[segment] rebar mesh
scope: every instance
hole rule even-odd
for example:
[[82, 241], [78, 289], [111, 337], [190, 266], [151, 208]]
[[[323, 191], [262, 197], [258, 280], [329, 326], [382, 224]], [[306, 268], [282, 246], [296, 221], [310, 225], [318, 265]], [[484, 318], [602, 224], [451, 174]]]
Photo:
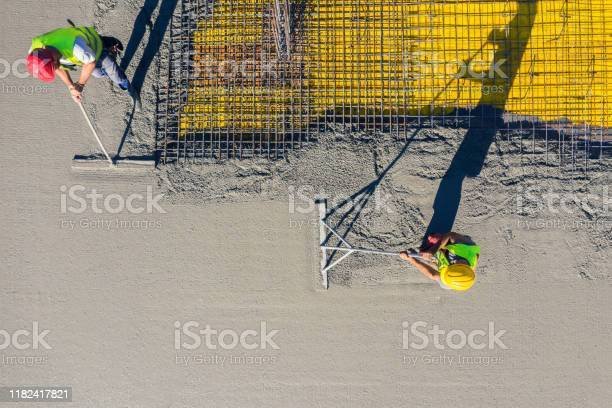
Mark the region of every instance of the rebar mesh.
[[602, 157], [610, 139], [611, 106], [608, 100], [612, 70], [608, 52], [612, 31], [607, 25], [612, 13], [603, 0], [478, 1], [354, 0], [182, 0], [181, 13], [173, 26], [168, 85], [160, 109], [162, 129], [160, 144], [161, 162], [259, 156], [283, 158], [288, 150], [304, 144], [330, 123], [341, 123], [350, 129], [390, 132], [401, 137], [412, 127], [437, 125], [494, 128], [509, 138], [520, 138], [520, 154], [528, 152], [555, 162], [581, 162]]

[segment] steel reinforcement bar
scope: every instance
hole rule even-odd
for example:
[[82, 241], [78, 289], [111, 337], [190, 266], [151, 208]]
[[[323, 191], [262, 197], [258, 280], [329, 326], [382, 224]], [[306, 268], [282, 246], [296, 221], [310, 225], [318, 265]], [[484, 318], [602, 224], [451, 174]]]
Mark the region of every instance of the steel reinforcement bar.
[[286, 157], [287, 152], [315, 139], [318, 133], [337, 123], [343, 131], [389, 132], [402, 140], [411, 128], [426, 126], [455, 126], [470, 129], [486, 129], [524, 159], [524, 163], [539, 162], [588, 171], [591, 162], [610, 156], [612, 108], [609, 101], [612, 64], [609, 54], [611, 9], [605, 7], [605, 0], [429, 0], [182, 0], [171, 27], [165, 86], [160, 86], [158, 149], [161, 163], [195, 162], [259, 156], [274, 159]]

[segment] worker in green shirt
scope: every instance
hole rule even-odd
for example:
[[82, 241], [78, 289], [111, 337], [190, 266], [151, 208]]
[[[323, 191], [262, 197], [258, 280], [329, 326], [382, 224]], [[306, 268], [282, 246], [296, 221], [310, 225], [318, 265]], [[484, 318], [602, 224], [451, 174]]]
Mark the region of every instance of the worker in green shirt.
[[[83, 90], [91, 76], [100, 78], [107, 77], [123, 90], [127, 91], [132, 98], [137, 110], [140, 110], [140, 99], [137, 92], [131, 85], [125, 74], [116, 63], [115, 56], [124, 48], [119, 41], [111, 37], [101, 37], [93, 27], [79, 27], [74, 26], [57, 29], [34, 38], [27, 59], [27, 68], [32, 75], [42, 81], [49, 83], [54, 81], [57, 75], [68, 88], [73, 99], [76, 103], [81, 103]], [[79, 78], [75, 83], [69, 72], [79, 67], [83, 68]]]
[[458, 291], [465, 291], [471, 288], [475, 282], [475, 270], [477, 266], [480, 252], [480, 247], [474, 243], [470, 237], [453, 232], [439, 234], [430, 234], [427, 238], [428, 246], [420, 249], [419, 254], [423, 259], [416, 259], [407, 251], [400, 252], [400, 257], [413, 265], [427, 277], [439, 283], [442, 288]]

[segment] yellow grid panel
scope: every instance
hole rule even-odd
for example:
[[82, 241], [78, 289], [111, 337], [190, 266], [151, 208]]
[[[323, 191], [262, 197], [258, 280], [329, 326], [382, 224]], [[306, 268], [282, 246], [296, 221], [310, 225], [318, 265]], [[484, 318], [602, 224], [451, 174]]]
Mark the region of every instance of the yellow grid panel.
[[291, 57], [285, 60], [278, 55], [273, 37], [270, 9], [272, 0], [217, 0], [211, 16], [199, 22], [193, 37], [195, 71], [191, 79], [187, 102], [181, 113], [180, 127], [183, 133], [196, 131], [277, 132], [300, 129], [327, 119], [364, 123], [380, 120], [384, 123], [400, 123], [399, 118], [447, 114], [489, 104], [512, 113], [536, 117], [541, 121], [568, 121], [572, 123], [608, 127], [612, 114], [609, 102], [612, 62], [608, 56], [608, 46], [612, 37], [612, 7], [606, 7], [605, 0], [482, 1], [334, 1], [330, 0], [292, 1], [292, 9], [302, 8], [292, 21]]

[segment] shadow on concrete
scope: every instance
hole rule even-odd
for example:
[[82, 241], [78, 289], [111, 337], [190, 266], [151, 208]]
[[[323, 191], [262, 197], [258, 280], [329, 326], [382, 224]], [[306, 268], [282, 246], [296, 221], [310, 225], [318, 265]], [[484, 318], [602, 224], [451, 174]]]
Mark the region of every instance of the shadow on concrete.
[[487, 41], [492, 42], [497, 48], [494, 57], [494, 61], [506, 60], [499, 68], [508, 78], [503, 78], [495, 74], [493, 78], [479, 79], [484, 85], [495, 86], [503, 92], [483, 94], [472, 114], [476, 117], [470, 125], [464, 138], [453, 158], [438, 188], [433, 207], [434, 213], [423, 239], [424, 246], [427, 236], [432, 233], [451, 231], [454, 224], [461, 200], [463, 183], [466, 177], [475, 177], [479, 175], [483, 167], [488, 151], [494, 140], [498, 129], [504, 125], [503, 113], [511, 90], [529, 41], [537, 12], [537, 0], [520, 0], [518, 4], [518, 8], [514, 17], [504, 29], [494, 30], [490, 33]]
[[[134, 28], [123, 55], [120, 65], [121, 69], [125, 71], [132, 61], [135, 55], [136, 51], [143, 41], [147, 28], [149, 29], [149, 39], [133, 76], [131, 83], [136, 93], [141, 94], [142, 89], [146, 76], [153, 61], [160, 49], [166, 32], [172, 19], [178, 0], [146, 0], [134, 23]], [[131, 128], [135, 112], [135, 105], [130, 115], [120, 143], [117, 152], [117, 156], [119, 157]], [[153, 14], [159, 4], [159, 11], [157, 19], [153, 22], [152, 20]]]
[[[366, 207], [371, 198], [374, 194], [377, 188], [389, 172], [405, 154], [421, 128], [415, 128], [410, 136], [406, 140], [401, 150], [396, 156], [378, 175], [374, 180], [349, 197], [343, 200], [328, 211], [327, 218], [328, 219], [341, 210], [344, 206], [350, 205], [349, 209], [343, 213], [339, 220], [334, 224], [334, 228], [342, 238], [346, 239], [348, 235]], [[337, 251], [335, 251], [328, 256], [328, 261], [330, 264]]]
[[[135, 55], [136, 51], [141, 44], [148, 27], [150, 29], [148, 42], [144, 50], [142, 57], [139, 62], [131, 82], [136, 91], [140, 93], [149, 68], [160, 48], [176, 7], [178, 0], [146, 0], [134, 24], [134, 29], [127, 45], [120, 65], [123, 70], [127, 69]], [[159, 3], [159, 11], [157, 19], [153, 23], [152, 16]]]

